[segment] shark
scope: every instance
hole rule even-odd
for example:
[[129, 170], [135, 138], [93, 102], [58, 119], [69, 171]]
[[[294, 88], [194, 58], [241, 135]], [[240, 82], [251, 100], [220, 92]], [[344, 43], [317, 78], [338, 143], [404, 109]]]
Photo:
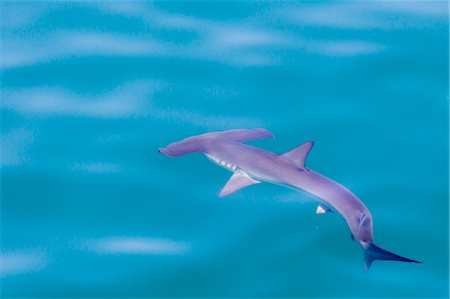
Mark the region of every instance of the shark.
[[305, 163], [308, 155], [314, 143], [310, 140], [283, 154], [278, 154], [243, 143], [248, 141], [265, 138], [273, 138], [274, 134], [263, 128], [254, 129], [236, 129], [217, 132], [211, 132], [187, 138], [170, 144], [164, 148], [158, 148], [159, 152], [170, 157], [174, 157], [192, 153], [202, 153], [214, 163], [234, 173], [219, 193], [219, 197], [223, 197], [249, 186], [263, 182], [275, 184], [308, 193], [312, 198], [318, 202], [316, 213], [321, 214], [335, 212], [342, 216], [351, 232], [351, 238], [359, 243], [364, 252], [364, 268], [366, 272], [375, 260], [387, 260], [414, 263], [422, 262], [397, 255], [382, 248], [374, 242], [373, 229], [373, 219], [369, 210], [361, 200], [347, 188], [331, 179], [308, 168]]

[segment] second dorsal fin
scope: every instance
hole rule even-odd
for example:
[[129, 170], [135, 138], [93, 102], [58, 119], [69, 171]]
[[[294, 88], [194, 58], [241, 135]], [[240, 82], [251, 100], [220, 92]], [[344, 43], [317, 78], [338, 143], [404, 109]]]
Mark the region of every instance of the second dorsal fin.
[[324, 204], [318, 204], [316, 211], [316, 214], [323, 214], [328, 212], [332, 212], [332, 209], [326, 205]]
[[310, 142], [306, 142], [290, 151], [283, 154], [281, 156], [294, 162], [299, 168], [304, 169], [305, 169], [305, 161], [307, 157], [307, 156], [311, 149], [314, 143], [313, 141], [308, 141]]

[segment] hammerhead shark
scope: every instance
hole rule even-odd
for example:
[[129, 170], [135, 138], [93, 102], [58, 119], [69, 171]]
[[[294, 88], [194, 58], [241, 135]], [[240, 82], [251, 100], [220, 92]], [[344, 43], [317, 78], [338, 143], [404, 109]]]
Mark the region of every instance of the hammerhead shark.
[[337, 212], [344, 218], [351, 232], [351, 237], [359, 243], [364, 251], [364, 270], [368, 270], [374, 260], [389, 260], [419, 263], [421, 262], [403, 257], [383, 249], [374, 243], [373, 230], [373, 223], [371, 213], [361, 200], [345, 187], [330, 179], [306, 167], [305, 160], [313, 145], [312, 141], [307, 142], [281, 155], [241, 143], [247, 141], [265, 138], [274, 138], [273, 134], [262, 128], [256, 129], [238, 129], [219, 132], [213, 132], [187, 138], [178, 142], [171, 143], [165, 148], [159, 148], [159, 152], [167, 156], [173, 157], [198, 152], [202, 153], [213, 162], [233, 172], [231, 177], [218, 195], [224, 197], [250, 185], [267, 182], [306, 192], [313, 196], [318, 202], [316, 213], [321, 214], [329, 212]]

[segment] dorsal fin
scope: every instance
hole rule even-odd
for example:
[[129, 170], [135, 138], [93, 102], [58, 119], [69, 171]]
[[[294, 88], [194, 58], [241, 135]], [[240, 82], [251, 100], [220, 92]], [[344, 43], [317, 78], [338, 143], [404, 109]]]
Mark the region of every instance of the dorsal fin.
[[228, 181], [221, 191], [219, 195], [219, 197], [223, 197], [235, 192], [250, 185], [260, 183], [260, 181], [251, 178], [247, 175], [244, 173], [239, 172], [235, 172]]
[[281, 156], [294, 162], [299, 168], [304, 169], [305, 169], [305, 161], [307, 157], [307, 156], [311, 149], [314, 143], [313, 141], [308, 141], [310, 142], [306, 142], [290, 151], [283, 154]]

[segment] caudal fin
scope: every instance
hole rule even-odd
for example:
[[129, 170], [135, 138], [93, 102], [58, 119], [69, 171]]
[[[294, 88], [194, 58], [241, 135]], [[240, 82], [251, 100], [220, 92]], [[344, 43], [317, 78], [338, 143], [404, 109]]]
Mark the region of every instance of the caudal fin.
[[206, 144], [213, 140], [220, 139], [231, 140], [237, 142], [243, 142], [257, 139], [274, 137], [272, 133], [262, 128], [256, 129], [240, 129], [230, 130], [219, 132], [213, 132], [187, 138], [178, 142], [171, 143], [165, 148], [159, 148], [159, 152], [160, 152], [168, 156], [178, 156], [191, 153], [198, 152], [204, 152]]
[[367, 271], [370, 267], [373, 261], [376, 260], [390, 260], [406, 262], [421, 263], [423, 263], [422, 262], [406, 258], [393, 253], [383, 249], [373, 243], [370, 243], [365, 251], [364, 258], [364, 269]]

